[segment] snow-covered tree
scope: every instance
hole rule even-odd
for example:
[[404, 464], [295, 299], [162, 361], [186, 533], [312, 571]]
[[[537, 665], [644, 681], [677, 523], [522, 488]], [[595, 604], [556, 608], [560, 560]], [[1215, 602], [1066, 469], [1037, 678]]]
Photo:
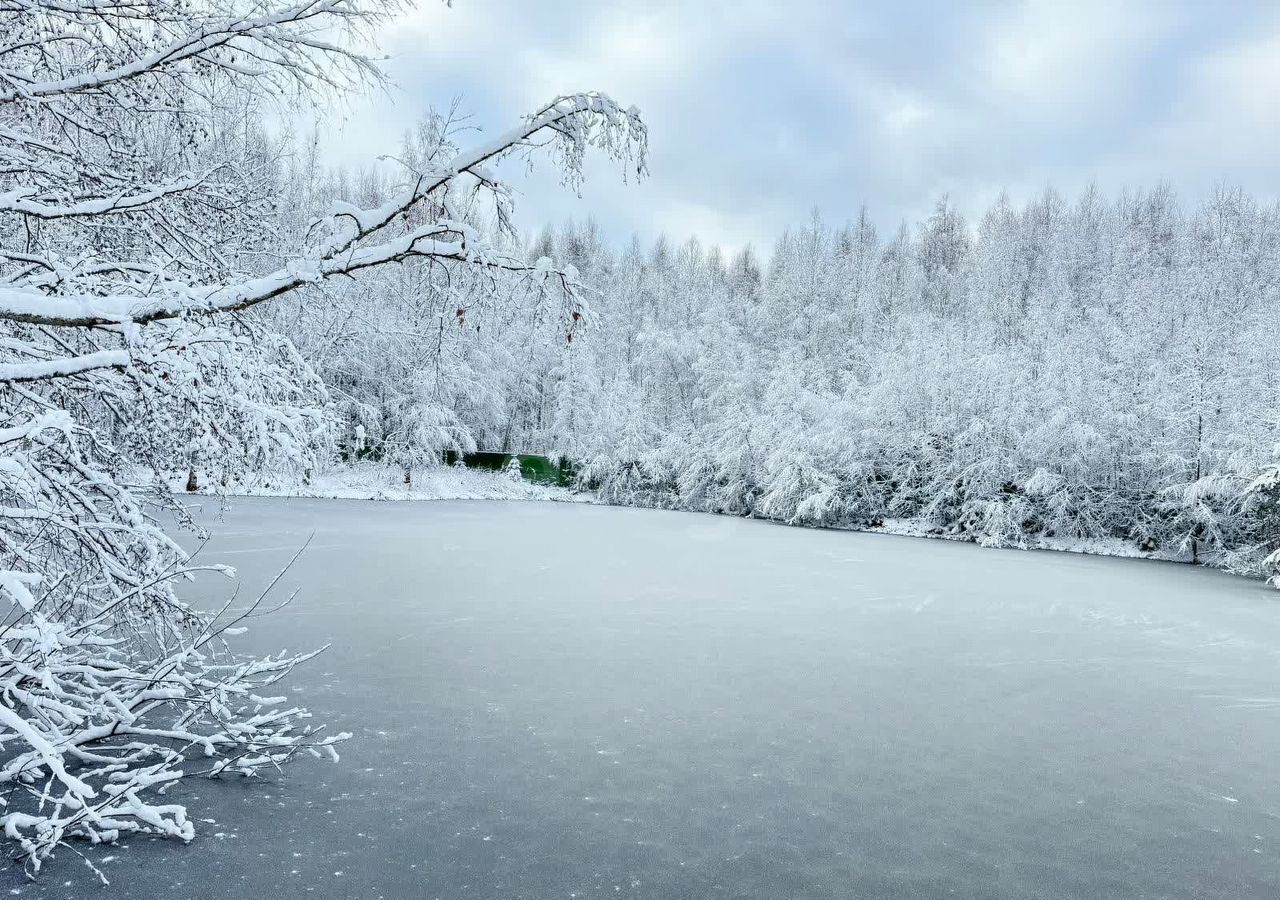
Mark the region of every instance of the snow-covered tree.
[[[591, 146], [643, 171], [646, 133], [637, 113], [593, 92], [562, 97], [535, 111], [513, 129], [466, 149], [427, 139], [431, 151], [406, 158], [396, 179], [369, 204], [338, 198], [290, 230], [282, 144], [265, 137], [262, 109], [377, 82], [379, 69], [359, 48], [361, 35], [397, 9], [391, 0], [153, 0], [145, 4], [0, 1], [0, 605], [0, 782], [5, 788], [0, 824], [30, 871], [75, 837], [100, 842], [131, 831], [191, 838], [194, 826], [184, 807], [158, 799], [159, 789], [188, 774], [259, 773], [306, 751], [331, 753], [335, 736], [305, 724], [306, 713], [269, 696], [269, 688], [307, 656], [241, 659], [227, 645], [246, 609], [196, 610], [184, 603], [174, 585], [190, 572], [185, 556], [121, 479], [124, 461], [149, 465], [157, 471], [156, 499], [166, 502], [165, 471], [179, 467], [223, 478], [282, 467], [305, 469], [324, 448], [334, 421], [333, 391], [255, 307], [306, 289], [404, 262], [416, 278], [446, 278], [496, 308], [514, 292], [572, 329], [579, 301], [573, 272], [505, 250], [468, 219], [473, 206], [488, 208], [498, 234], [510, 231], [511, 194], [491, 167], [506, 156], [549, 155], [572, 185]], [[438, 447], [452, 423], [423, 419], [394, 439], [406, 449]], [[411, 403], [433, 388], [410, 374], [392, 403]], [[376, 292], [362, 298], [372, 318], [382, 299]]]

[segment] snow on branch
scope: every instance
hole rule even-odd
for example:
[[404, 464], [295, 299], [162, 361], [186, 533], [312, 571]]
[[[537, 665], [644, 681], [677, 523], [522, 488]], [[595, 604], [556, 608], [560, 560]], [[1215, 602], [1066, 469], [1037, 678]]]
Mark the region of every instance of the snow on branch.
[[36, 188], [19, 188], [0, 194], [0, 212], [14, 212], [42, 219], [81, 217], [121, 213], [144, 208], [152, 205], [162, 198], [192, 190], [203, 181], [203, 177], [181, 179], [161, 185], [142, 186], [133, 193], [120, 192], [110, 196], [78, 198], [63, 202], [42, 198]]
[[529, 273], [537, 268], [488, 248], [468, 224], [446, 220], [429, 222], [377, 243], [361, 244], [438, 195], [461, 175], [479, 172], [486, 163], [530, 147], [540, 135], [549, 134], [566, 180], [580, 180], [583, 156], [588, 147], [598, 147], [643, 174], [648, 133], [635, 108], [624, 110], [605, 95], [591, 93], [562, 97], [530, 117], [524, 124], [475, 149], [460, 153], [444, 167], [419, 175], [409, 189], [380, 206], [366, 210], [340, 203], [319, 227], [324, 237], [284, 268], [259, 277], [221, 286], [190, 287], [179, 293], [164, 291], [142, 296], [77, 294], [62, 290], [53, 295], [32, 287], [0, 286], [0, 319], [46, 326], [81, 327], [144, 322], [192, 314], [239, 311], [322, 279], [416, 257]]
[[[120, 8], [65, 3], [58, 0], [27, 0], [0, 5], [0, 13], [14, 13], [56, 21], [85, 22], [101, 17], [127, 23], [132, 18], [138, 31], [145, 28], [153, 34], [148, 52], [129, 54], [135, 42], [122, 42], [123, 53], [103, 54], [108, 58], [124, 56], [103, 68], [89, 67], [73, 75], [52, 78], [57, 70], [4, 70], [5, 89], [0, 89], [0, 104], [98, 92], [145, 76], [179, 71], [184, 63], [199, 60], [256, 75], [267, 74], [270, 68], [304, 78], [313, 68], [307, 64], [310, 53], [318, 53], [351, 62], [368, 74], [377, 73], [371, 62], [324, 39], [327, 30], [344, 21], [377, 21], [393, 4], [358, 4], [350, 0], [306, 0], [273, 8], [271, 4], [257, 4], [260, 15], [244, 14], [256, 5], [209, 2], [204, 15], [172, 0], [165, 0], [148, 16], [127, 13]], [[238, 50], [262, 67], [238, 66], [234, 54], [220, 55], [219, 50]]]
[[107, 368], [125, 368], [131, 360], [127, 351], [117, 350], [105, 350], [74, 357], [16, 363], [0, 364], [0, 382], [22, 382], [39, 381], [76, 375]]

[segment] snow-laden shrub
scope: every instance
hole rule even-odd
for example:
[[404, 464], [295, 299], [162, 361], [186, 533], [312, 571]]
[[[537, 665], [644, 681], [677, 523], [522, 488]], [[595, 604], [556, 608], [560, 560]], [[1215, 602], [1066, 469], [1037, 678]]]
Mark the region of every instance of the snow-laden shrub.
[[1239, 546], [1235, 532], [1242, 526], [1238, 516], [1241, 505], [1241, 479], [1232, 473], [1207, 475], [1188, 482], [1171, 485], [1160, 492], [1158, 509], [1161, 514], [1168, 545], [1194, 562], [1204, 557], [1215, 559], [1230, 547]]
[[845, 511], [839, 480], [834, 475], [815, 463], [806, 453], [784, 453], [773, 454], [766, 464], [770, 486], [759, 499], [757, 508], [761, 516], [799, 525], [824, 526], [840, 522]]
[[1029, 545], [1027, 540], [1032, 513], [1031, 505], [1024, 496], [1009, 494], [998, 499], [989, 499], [978, 502], [979, 518], [972, 531], [980, 545], [991, 547], [1014, 547], [1025, 550]]

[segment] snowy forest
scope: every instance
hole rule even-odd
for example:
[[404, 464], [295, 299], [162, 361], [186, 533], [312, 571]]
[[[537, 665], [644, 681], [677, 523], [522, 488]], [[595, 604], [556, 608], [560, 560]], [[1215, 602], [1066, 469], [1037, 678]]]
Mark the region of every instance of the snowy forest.
[[[591, 220], [541, 230], [521, 252], [533, 264], [551, 258], [570, 266], [587, 290], [568, 322], [518, 298], [499, 306], [407, 266], [326, 287], [318, 318], [281, 303], [264, 313], [269, 331], [287, 336], [331, 396], [338, 451], [351, 458], [359, 432], [390, 464], [438, 465], [445, 450], [545, 451], [577, 462], [580, 484], [610, 502], [763, 517], [801, 525], [899, 528], [1005, 546], [1047, 546], [1152, 553], [1259, 574], [1275, 537], [1269, 469], [1277, 439], [1280, 355], [1271, 327], [1280, 286], [1280, 209], [1228, 188], [1191, 209], [1160, 185], [1109, 199], [1093, 189], [1070, 199], [1051, 190], [1023, 205], [1003, 197], [976, 222], [968, 222], [942, 197], [929, 219], [880, 236], [864, 210], [837, 226], [819, 216], [787, 228], [765, 255], [748, 248], [729, 255], [694, 238], [611, 247]], [[380, 204], [396, 189], [393, 178], [374, 169], [312, 181], [288, 173], [281, 184], [319, 210], [334, 201]], [[447, 129], [433, 118], [404, 147], [405, 158], [428, 157]]]
[[941, 196], [929, 217], [882, 234], [867, 211], [826, 209], [804, 222], [779, 222], [773, 246], [727, 251], [669, 225], [671, 237], [617, 242], [586, 216], [547, 228], [518, 216], [503, 164], [554, 173], [574, 192], [588, 154], [602, 155], [643, 191], [648, 133], [640, 112], [594, 91], [551, 98], [510, 129], [478, 134], [459, 109], [425, 115], [384, 158], [355, 169], [330, 166], [289, 109], [316, 110], [384, 83], [378, 60], [361, 42], [401, 6], [392, 0], [169, 0], [135, 3], [0, 0], [0, 714], [0, 818], [12, 856], [34, 875], [51, 855], [140, 833], [192, 840], [196, 819], [164, 791], [187, 776], [262, 775], [303, 754], [336, 758], [344, 740], [272, 688], [314, 654], [239, 655], [234, 640], [276, 597], [241, 597], [229, 581], [224, 606], [212, 612], [187, 603], [185, 588], [195, 573], [226, 568], [191, 560], [171, 532], [194, 530], [183, 488], [231, 495], [264, 482], [303, 484], [324, 471], [373, 466], [406, 483], [473, 450], [547, 454], [573, 463], [577, 489], [605, 503], [756, 517], [794, 525], [897, 530], [1012, 548], [1050, 547], [1166, 557], [1266, 579], [1280, 569], [1280, 346], [1275, 337], [1280, 285], [1280, 207], [1228, 186], [1193, 204], [1158, 183], [1143, 191], [1003, 198], [972, 220]]

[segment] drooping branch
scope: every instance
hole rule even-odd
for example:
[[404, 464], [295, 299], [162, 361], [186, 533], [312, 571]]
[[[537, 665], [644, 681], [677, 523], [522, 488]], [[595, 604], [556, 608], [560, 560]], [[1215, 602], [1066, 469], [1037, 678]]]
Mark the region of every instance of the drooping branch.
[[50, 293], [20, 285], [0, 286], [0, 319], [35, 325], [81, 327], [146, 322], [192, 314], [240, 311], [323, 279], [414, 257], [522, 272], [534, 270], [525, 262], [489, 251], [466, 224], [447, 221], [429, 222], [403, 235], [366, 246], [361, 245], [464, 174], [479, 170], [484, 178], [483, 165], [526, 146], [541, 133], [550, 132], [558, 142], [568, 177], [577, 177], [583, 153], [588, 144], [598, 146], [643, 172], [647, 133], [636, 109], [624, 110], [603, 94], [578, 94], [555, 101], [518, 127], [475, 149], [458, 154], [447, 166], [418, 177], [410, 189], [374, 209], [360, 209], [343, 203], [327, 218], [327, 236], [290, 265], [269, 274], [230, 285], [194, 287], [180, 293], [162, 292], [145, 296]]
[[441, 240], [432, 236], [452, 232], [453, 226], [430, 225], [383, 243], [342, 253], [335, 251], [318, 260], [306, 261], [257, 278], [213, 290], [194, 289], [185, 295], [162, 294], [154, 297], [71, 295], [48, 295], [36, 290], [0, 286], [0, 319], [28, 324], [70, 327], [91, 327], [131, 323], [138, 324], [195, 314], [239, 312], [301, 287], [331, 277], [411, 258], [424, 258], [520, 272], [534, 271], [534, 267], [519, 260], [502, 256], [488, 257], [470, 252], [464, 240]]

